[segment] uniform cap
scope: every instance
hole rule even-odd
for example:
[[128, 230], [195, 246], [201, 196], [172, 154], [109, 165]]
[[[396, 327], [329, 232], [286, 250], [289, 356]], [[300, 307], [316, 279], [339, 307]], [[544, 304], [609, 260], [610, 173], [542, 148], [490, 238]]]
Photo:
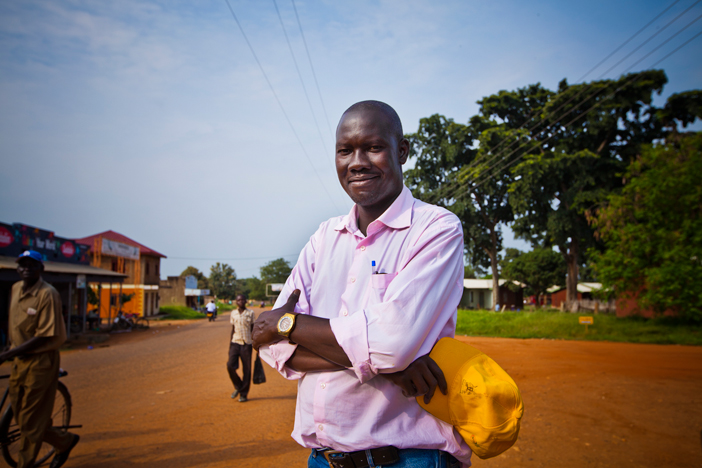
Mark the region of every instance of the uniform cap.
[[520, 393], [513, 379], [493, 360], [475, 348], [452, 338], [442, 338], [434, 347], [429, 355], [443, 371], [448, 387], [447, 395], [443, 395], [439, 390], [435, 392], [429, 404], [425, 404], [422, 396], [417, 398], [418, 403], [432, 415], [454, 426], [475, 454], [482, 459], [494, 457], [508, 449], [517, 441], [523, 410], [523, 404]]
[[16, 260], [17, 263], [21, 259], [27, 257], [31, 258], [43, 264], [43, 260], [42, 256], [39, 252], [32, 250], [27, 250], [20, 254]]

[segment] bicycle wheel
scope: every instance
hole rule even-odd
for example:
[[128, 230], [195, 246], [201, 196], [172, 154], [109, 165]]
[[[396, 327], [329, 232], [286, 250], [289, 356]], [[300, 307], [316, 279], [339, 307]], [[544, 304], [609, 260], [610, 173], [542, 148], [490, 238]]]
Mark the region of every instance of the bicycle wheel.
[[144, 317], [138, 317], [135, 322], [135, 328], [140, 329], [148, 329], [150, 325], [148, 319]]
[[[15, 468], [17, 464], [18, 455], [20, 443], [20, 431], [14, 418], [14, 414], [11, 406], [6, 409], [0, 420], [0, 441], [2, 444], [2, 453], [3, 457], [9, 466]], [[72, 404], [70, 395], [67, 388], [62, 382], [58, 382], [57, 392], [56, 392], [52, 414], [52, 424], [57, 428], [63, 432], [67, 432], [70, 421]], [[47, 461], [54, 453], [54, 447], [47, 443], [43, 443], [36, 458], [34, 467], [37, 467]]]

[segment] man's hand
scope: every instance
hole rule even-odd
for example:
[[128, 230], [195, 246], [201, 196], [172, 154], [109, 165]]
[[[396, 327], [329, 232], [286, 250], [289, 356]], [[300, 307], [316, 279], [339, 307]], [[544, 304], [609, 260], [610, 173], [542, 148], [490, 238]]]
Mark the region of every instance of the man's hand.
[[258, 352], [259, 346], [268, 345], [280, 341], [284, 338], [278, 334], [277, 327], [278, 322], [285, 313], [294, 313], [295, 306], [299, 299], [301, 291], [296, 289], [290, 295], [285, 305], [280, 308], [261, 313], [254, 323], [253, 332], [253, 346]]
[[447, 393], [447, 384], [443, 373], [439, 367], [428, 354], [417, 359], [412, 363], [403, 371], [390, 374], [381, 374], [381, 375], [400, 387], [405, 397], [417, 397], [424, 394], [424, 404], [428, 404], [433, 396], [437, 386], [445, 396]]

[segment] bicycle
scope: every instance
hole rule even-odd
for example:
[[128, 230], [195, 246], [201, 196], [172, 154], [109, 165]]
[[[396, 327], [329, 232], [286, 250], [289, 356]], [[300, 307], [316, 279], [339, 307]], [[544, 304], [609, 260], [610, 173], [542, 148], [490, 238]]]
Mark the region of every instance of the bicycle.
[[[0, 447], [3, 457], [9, 466], [15, 468], [17, 465], [17, 461], [19, 449], [20, 432], [16, 422], [14, 420], [14, 414], [11, 406], [7, 406], [0, 418]], [[53, 427], [65, 432], [69, 429], [82, 427], [82, 425], [70, 425], [72, 402], [70, 394], [65, 384], [59, 381], [54, 401], [54, 405], [52, 413], [52, 420], [54, 424], [59, 423]], [[37, 467], [44, 463], [53, 455], [55, 451], [54, 447], [47, 443], [43, 443], [36, 458], [34, 467]], [[0, 408], [4, 407], [9, 395], [9, 385], [4, 394], [0, 403]], [[59, 373], [59, 378], [66, 376], [67, 372], [61, 369]], [[1, 375], [0, 379], [8, 379], [11, 375]]]
[[120, 311], [114, 321], [112, 325], [112, 331], [120, 330], [124, 331], [134, 329], [148, 329], [150, 326], [149, 321], [146, 317], [131, 313], [123, 313]]
[[146, 317], [142, 316], [138, 316], [137, 314], [133, 313], [128, 313], [124, 315], [127, 321], [131, 324], [131, 328], [140, 329], [148, 329], [150, 325], [149, 321]]

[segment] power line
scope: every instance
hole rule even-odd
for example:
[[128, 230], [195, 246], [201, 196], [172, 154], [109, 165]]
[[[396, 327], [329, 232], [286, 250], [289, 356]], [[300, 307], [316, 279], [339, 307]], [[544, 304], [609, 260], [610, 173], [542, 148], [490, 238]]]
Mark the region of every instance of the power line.
[[701, 19], [702, 19], [702, 15], [700, 15], [677, 32], [671, 36], [636, 62], [630, 66], [627, 70], [629, 70], [648, 57], [670, 41], [671, 40], [684, 31], [693, 24]]
[[675, 1], [634, 34], [625, 41], [612, 52], [593, 67], [577, 80], [576, 79], [576, 83], [580, 82], [592, 72], [605, 62], [632, 40], [642, 32], [646, 29], [659, 18], [676, 4], [680, 1], [676, 0]]
[[[453, 198], [457, 198], [478, 188], [501, 172], [513, 165], [525, 156], [525, 153], [517, 157], [489, 175], [485, 178], [463, 192], [453, 196]], [[626, 82], [603, 99], [599, 101], [563, 126], [567, 127], [580, 118], [584, 116], [594, 108], [612, 97], [623, 88], [639, 79], [641, 76], [640, 74], [635, 76], [630, 80]], [[656, 66], [691, 42], [702, 34], [702, 30], [650, 66], [651, 68]], [[540, 147], [556, 135], [551, 135], [546, 139], [540, 142], [536, 147]], [[664, 42], [667, 42], [681, 32], [681, 30]], [[697, 21], [702, 15], [691, 22], [688, 26]], [[634, 63], [627, 71], [635, 66]], [[494, 165], [486, 171], [489, 171]], [[687, 28], [686, 26], [683, 30]]]
[[306, 150], [293, 125], [275, 91], [257, 56], [253, 47], [243, 29], [233, 9], [230, 4], [229, 0], [225, 0], [230, 12], [242, 34], [271, 91], [288, 124], [299, 144], [303, 152], [329, 199], [338, 213], [340, 211], [334, 202], [331, 196]]
[[652, 35], [632, 51], [614, 65], [604, 72], [599, 78], [601, 78], [628, 58], [651, 40], [661, 33], [685, 14], [695, 6], [701, 2], [702, 0], [698, 0], [685, 10]]
[[291, 0], [301, 35], [308, 59], [318, 93], [319, 97], [328, 127], [328, 128], [333, 141], [335, 138], [331, 128], [330, 122], [328, 117], [326, 109], [314, 68], [307, 44], [302, 27], [296, 7], [294, 0]]
[[325, 158], [323, 158], [331, 163], [330, 159], [328, 157], [329, 153], [320, 128], [312, 105], [301, 73], [291, 44], [282, 18], [276, 0], [273, 0], [276, 11], [292, 58], [309, 107], [322, 144], [324, 150]]
[[[466, 166], [466, 170], [476, 167], [479, 164], [486, 164], [502, 155], [517, 143], [517, 139], [509, 145], [491, 156], [488, 155], [508, 140], [504, 137], [491, 149], [487, 151], [485, 156], [477, 158]], [[641, 32], [676, 4], [680, 0], [676, 0], [675, 2], [665, 9], [623, 43], [609, 55], [579, 79], [579, 81], [597, 68], [615, 53], [632, 40]], [[550, 112], [543, 118], [527, 130], [530, 134], [536, 128], [569, 103], [587, 91], [593, 86], [592, 82], [563, 103], [556, 109]], [[628, 58], [634, 53], [696, 5], [702, 0], [697, 1], [658, 31], [645, 40], [641, 45], [627, 55], [614, 66], [619, 65], [622, 61]], [[540, 109], [535, 109], [527, 118], [521, 126], [516, 129], [517, 132], [524, 127]], [[615, 67], [611, 67], [597, 78], [600, 79]], [[650, 53], [630, 67], [627, 71], [649, 55]], [[544, 130], [547, 130], [552, 124], [547, 126]], [[511, 156], [514, 152], [513, 150], [507, 157]], [[589, 97], [595, 97], [597, 93]]]

